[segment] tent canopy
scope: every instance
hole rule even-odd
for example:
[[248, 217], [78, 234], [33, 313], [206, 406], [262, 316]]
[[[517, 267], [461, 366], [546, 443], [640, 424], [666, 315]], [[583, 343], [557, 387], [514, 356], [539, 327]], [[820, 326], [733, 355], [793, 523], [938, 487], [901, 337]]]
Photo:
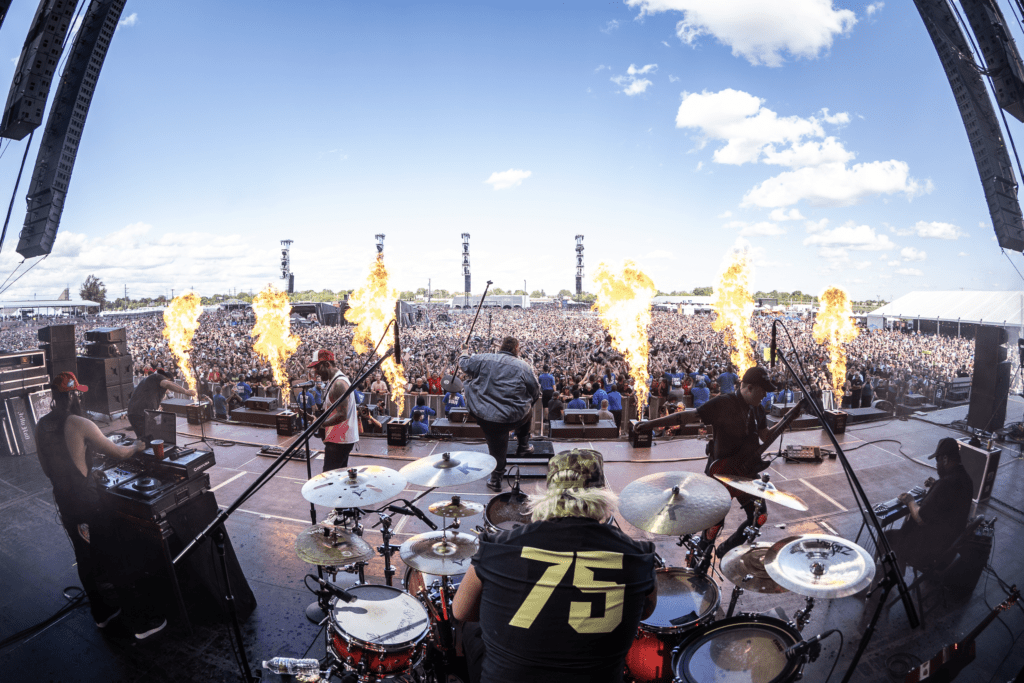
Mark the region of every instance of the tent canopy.
[[919, 319], [1007, 326], [1019, 326], [1024, 324], [1024, 291], [933, 291], [929, 292], [911, 292], [867, 314], [872, 317]]

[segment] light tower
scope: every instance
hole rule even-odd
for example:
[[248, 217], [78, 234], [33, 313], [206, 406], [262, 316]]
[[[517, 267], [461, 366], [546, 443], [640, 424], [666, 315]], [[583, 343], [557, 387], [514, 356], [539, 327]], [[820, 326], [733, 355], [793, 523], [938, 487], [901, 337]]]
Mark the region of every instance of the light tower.
[[470, 233], [461, 233], [463, 250], [462, 260], [464, 280], [464, 291], [466, 296], [468, 297], [471, 290], [470, 258], [469, 253], [469, 245]]
[[383, 251], [384, 247], [384, 242], [385, 234], [375, 234], [376, 242], [376, 246], [378, 258], [382, 258]]
[[290, 269], [290, 247], [293, 243], [292, 239], [281, 240], [281, 279], [287, 280], [287, 293], [291, 295], [294, 291], [294, 276]]
[[582, 283], [584, 275], [584, 256], [583, 235], [579, 234], [575, 236], [576, 244], [575, 248], [576, 254], [576, 294], [578, 300], [582, 293]]

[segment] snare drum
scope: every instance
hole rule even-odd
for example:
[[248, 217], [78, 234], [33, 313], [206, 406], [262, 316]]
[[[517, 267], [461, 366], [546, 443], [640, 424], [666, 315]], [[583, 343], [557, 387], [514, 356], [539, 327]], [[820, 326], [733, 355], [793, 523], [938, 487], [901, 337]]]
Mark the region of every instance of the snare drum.
[[332, 605], [327, 638], [329, 651], [349, 670], [357, 672], [361, 681], [377, 681], [411, 671], [422, 657], [424, 646], [422, 642], [428, 631], [429, 623], [427, 612], [417, 599], [398, 588], [382, 585], [358, 585], [347, 589], [356, 599], [348, 603], [337, 601]]
[[717, 683], [789, 683], [795, 680], [800, 664], [798, 659], [786, 659], [785, 650], [801, 641], [801, 635], [796, 629], [780, 619], [761, 615], [742, 615], [722, 620], [693, 632], [680, 643], [673, 656], [673, 669], [678, 683], [704, 683], [710, 681]]
[[721, 595], [718, 585], [707, 577], [687, 569], [670, 567], [657, 570], [655, 575], [657, 584], [657, 606], [653, 614], [641, 622], [637, 635], [626, 656], [626, 675], [634, 681], [653, 681], [666, 680], [671, 673], [672, 650], [689, 631], [709, 623], [720, 603]]

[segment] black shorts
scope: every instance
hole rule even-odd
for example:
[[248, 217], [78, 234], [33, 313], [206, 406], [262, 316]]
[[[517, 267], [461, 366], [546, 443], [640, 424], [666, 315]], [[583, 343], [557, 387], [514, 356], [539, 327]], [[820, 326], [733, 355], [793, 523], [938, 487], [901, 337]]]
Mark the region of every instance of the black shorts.
[[542, 407], [546, 409], [553, 395], [554, 391], [552, 390], [543, 390], [541, 397], [542, 403]]

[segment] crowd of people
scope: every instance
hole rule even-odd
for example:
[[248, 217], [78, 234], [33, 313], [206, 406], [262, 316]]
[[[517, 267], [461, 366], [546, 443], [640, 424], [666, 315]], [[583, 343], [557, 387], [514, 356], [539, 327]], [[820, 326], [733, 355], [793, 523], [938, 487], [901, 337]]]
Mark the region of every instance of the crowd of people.
[[[537, 376], [549, 375], [552, 381], [542, 381], [546, 403], [555, 398], [556, 406], [581, 407], [573, 400], [596, 396], [587, 407], [601, 408], [602, 393], [632, 394], [634, 388], [620, 355], [612, 348], [597, 314], [587, 310], [536, 309], [488, 310], [481, 315], [468, 345], [473, 352], [492, 351], [506, 335], [520, 340], [520, 356], [534, 367]], [[972, 339], [886, 330], [863, 331], [846, 345], [848, 376], [842, 379], [844, 397], [835, 396], [835, 404], [860, 402], [881, 384], [899, 384], [905, 392], [926, 392], [929, 387], [972, 372], [974, 343]], [[733, 391], [736, 377], [722, 333], [712, 330], [713, 314], [684, 315], [655, 310], [650, 330], [649, 381], [652, 395], [667, 398], [687, 394], [694, 396], [694, 407], [720, 393]], [[216, 385], [245, 383], [254, 395], [275, 395], [275, 388], [269, 363], [254, 352], [251, 313], [206, 311], [192, 342], [191, 363], [198, 379], [209, 383], [202, 393], [212, 395]], [[450, 373], [473, 320], [473, 314], [433, 310], [420, 323], [403, 329], [403, 362], [408, 392], [440, 394], [443, 375]], [[86, 330], [102, 326], [125, 326], [137, 377], [164, 367], [180, 379], [183, 375], [163, 336], [164, 322], [160, 314], [141, 317], [100, 317], [75, 326], [79, 352], [84, 350]], [[308, 363], [319, 348], [334, 349], [341, 372], [355, 379], [368, 357], [352, 349], [353, 325], [329, 326], [313, 325], [292, 329], [300, 338], [298, 349], [286, 365], [292, 382], [309, 378]], [[828, 367], [829, 351], [814, 340], [812, 317], [786, 317], [785, 323], [815, 389], [829, 389], [833, 384]], [[38, 324], [28, 323], [6, 328], [0, 334], [0, 348], [15, 350], [35, 347]], [[756, 314], [751, 321], [758, 340], [755, 356], [761, 360], [770, 335], [771, 314]], [[772, 381], [784, 388], [793, 388], [780, 364], [772, 373]], [[369, 390], [371, 380], [383, 389], [387, 378], [376, 376], [359, 389]], [[616, 413], [617, 396], [612, 396], [606, 409]]]

